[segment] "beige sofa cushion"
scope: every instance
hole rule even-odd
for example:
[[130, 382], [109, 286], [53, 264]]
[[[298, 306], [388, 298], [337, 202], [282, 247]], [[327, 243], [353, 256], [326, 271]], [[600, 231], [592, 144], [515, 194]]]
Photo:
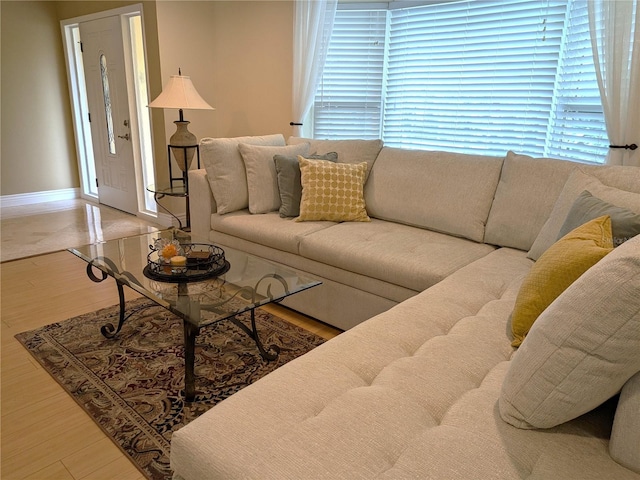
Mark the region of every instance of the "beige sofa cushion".
[[357, 139], [335, 140], [312, 139], [297, 137], [289, 137], [286, 144], [293, 145], [303, 143], [310, 143], [310, 153], [316, 155], [323, 155], [329, 152], [336, 152], [338, 155], [338, 163], [358, 164], [363, 162], [367, 163], [366, 181], [382, 147], [383, 143], [381, 140], [369, 140]]
[[239, 143], [257, 145], [285, 145], [284, 135], [279, 134], [262, 136], [253, 136], [229, 138], [203, 138], [200, 142], [200, 154], [203, 165], [207, 172], [207, 177], [209, 181], [217, 207], [217, 213], [222, 214], [247, 208], [249, 200], [247, 180], [245, 166], [238, 148]]
[[368, 223], [342, 223], [327, 229], [319, 230], [301, 238], [300, 253], [304, 257], [351, 272], [382, 280], [416, 291], [421, 291], [440, 281], [460, 268], [494, 251], [495, 247], [423, 229], [376, 219]]
[[[601, 172], [597, 169], [586, 170], [581, 167], [572, 172], [562, 189], [547, 219], [528, 253], [529, 258], [536, 260], [555, 242], [566, 219], [573, 205], [583, 191], [588, 191], [592, 195], [607, 202], [629, 210], [635, 213], [640, 213], [640, 170], [635, 167], [624, 168], [620, 166], [616, 169], [606, 168]], [[636, 192], [622, 189], [616, 187], [616, 178], [620, 179], [624, 187], [633, 187], [633, 183], [627, 183], [629, 179], [633, 180], [634, 175], [637, 175]], [[600, 175], [607, 179], [613, 186], [604, 183], [595, 175]]]
[[557, 199], [570, 173], [578, 167], [577, 163], [567, 161], [541, 158], [534, 158], [508, 151], [500, 179], [486, 227], [485, 242], [496, 245], [512, 247], [523, 250], [529, 250], [552, 210]]
[[279, 250], [299, 255], [299, 245], [302, 238], [312, 233], [329, 227], [336, 224], [332, 222], [295, 222], [292, 217], [284, 218], [279, 216], [278, 212], [271, 212], [261, 215], [252, 215], [246, 210], [242, 210], [223, 215], [215, 214], [211, 216], [211, 226], [212, 230], [236, 237]]
[[[500, 271], [497, 260], [485, 261], [463, 280], [420, 294], [383, 314], [359, 325], [282, 367], [220, 403], [191, 423], [174, 433], [171, 446], [172, 466], [178, 474], [190, 480], [198, 478], [249, 478], [284, 479], [445, 478], [437, 475], [449, 466], [449, 472], [467, 470], [469, 463], [445, 462], [441, 457], [457, 453], [470, 461], [472, 455], [492, 460], [481, 462], [483, 473], [518, 472], [521, 459], [495, 458], [499, 447], [494, 440], [468, 429], [450, 425], [455, 419], [448, 414], [452, 406], [471, 390], [476, 389], [495, 366], [509, 358], [512, 350], [504, 337], [504, 320], [516, 291], [508, 285], [527, 270], [530, 261], [512, 253], [498, 255], [509, 264]], [[503, 322], [488, 322], [485, 314], [487, 305]], [[416, 463], [432, 474], [417, 475], [412, 469]]]
[[620, 391], [625, 382], [640, 370], [640, 253], [640, 237], [636, 236], [618, 247], [585, 273], [549, 306], [537, 320], [515, 355], [503, 385], [500, 400], [500, 414], [505, 421], [519, 428], [549, 428], [571, 420], [593, 409]]
[[238, 147], [245, 167], [248, 190], [248, 207], [251, 214], [260, 214], [279, 209], [281, 204], [274, 157], [278, 155], [293, 156], [308, 154], [309, 145], [305, 143], [297, 145], [285, 146], [273, 146], [255, 145], [240, 143]]
[[470, 239], [479, 242], [483, 239], [485, 226], [502, 166], [502, 158], [441, 152], [414, 151], [385, 147], [380, 153], [365, 188], [365, 200], [369, 216], [424, 228]]

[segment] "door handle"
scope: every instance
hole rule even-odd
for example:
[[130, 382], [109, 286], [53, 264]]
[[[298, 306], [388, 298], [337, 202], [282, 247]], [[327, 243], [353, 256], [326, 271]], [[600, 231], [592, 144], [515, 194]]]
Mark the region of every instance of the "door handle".
[[118, 135], [118, 138], [123, 138], [121, 139], [129, 140], [129, 138], [130, 138], [128, 133], [127, 132], [124, 136]]

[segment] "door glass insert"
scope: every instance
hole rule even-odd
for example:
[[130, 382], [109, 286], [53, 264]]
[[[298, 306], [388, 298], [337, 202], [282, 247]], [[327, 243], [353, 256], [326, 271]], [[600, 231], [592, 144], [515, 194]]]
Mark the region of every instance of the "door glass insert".
[[103, 54], [100, 55], [100, 69], [102, 82], [104, 105], [106, 118], [107, 136], [107, 141], [110, 154], [116, 154], [115, 140], [112, 115], [112, 110], [108, 77], [106, 56]]

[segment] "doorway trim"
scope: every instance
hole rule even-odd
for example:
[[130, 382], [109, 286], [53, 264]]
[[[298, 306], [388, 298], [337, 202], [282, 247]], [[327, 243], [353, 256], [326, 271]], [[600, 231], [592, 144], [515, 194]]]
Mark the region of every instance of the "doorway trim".
[[122, 24], [126, 74], [132, 137], [138, 141], [133, 142], [134, 165], [136, 174], [137, 208], [137, 216], [157, 223], [158, 217], [157, 207], [151, 192], [147, 191], [146, 186], [154, 182], [154, 169], [150, 113], [147, 107], [149, 100], [148, 94], [149, 88], [147, 72], [146, 49], [144, 42], [144, 20], [142, 3], [64, 20], [60, 22], [61, 26], [71, 104], [74, 133], [80, 180], [80, 198], [95, 202], [99, 201], [90, 129], [86, 91], [79, 41], [79, 23], [107, 17], [119, 16]]

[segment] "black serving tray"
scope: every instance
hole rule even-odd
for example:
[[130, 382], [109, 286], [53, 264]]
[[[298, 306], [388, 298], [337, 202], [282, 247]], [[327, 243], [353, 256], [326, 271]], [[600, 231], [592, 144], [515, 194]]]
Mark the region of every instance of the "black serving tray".
[[[215, 270], [205, 271], [186, 266], [183, 271], [179, 273], [162, 273], [153, 271], [149, 265], [145, 266], [142, 273], [148, 278], [158, 281], [172, 283], [180, 283], [201, 281], [219, 276], [227, 272], [230, 268], [229, 262], [225, 260], [220, 268]], [[172, 268], [168, 264], [166, 268]]]
[[150, 245], [151, 252], [147, 255], [147, 264], [143, 270], [143, 274], [148, 278], [159, 281], [176, 283], [200, 281], [221, 275], [229, 270], [230, 264], [226, 261], [223, 248], [210, 244], [193, 243], [180, 244], [181, 253], [188, 259], [185, 266], [174, 266], [164, 262], [155, 248]]

